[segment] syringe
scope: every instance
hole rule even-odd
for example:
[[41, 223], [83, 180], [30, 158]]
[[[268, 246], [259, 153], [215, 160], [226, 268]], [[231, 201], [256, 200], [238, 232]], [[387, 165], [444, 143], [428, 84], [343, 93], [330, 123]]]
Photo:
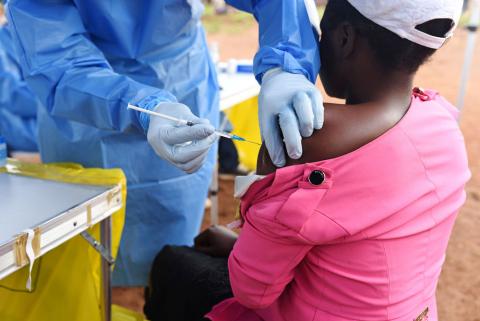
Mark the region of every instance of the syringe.
[[[183, 125], [188, 126], [194, 126], [195, 124], [194, 122], [181, 119], [168, 115], [161, 113], [156, 112], [149, 110], [130, 104], [128, 104], [128, 109], [135, 110], [144, 113], [155, 116], [175, 122], [177, 126]], [[216, 129], [215, 133], [219, 136], [234, 140], [251, 143], [257, 145], [262, 145], [258, 143], [251, 141], [239, 136], [223, 131]]]

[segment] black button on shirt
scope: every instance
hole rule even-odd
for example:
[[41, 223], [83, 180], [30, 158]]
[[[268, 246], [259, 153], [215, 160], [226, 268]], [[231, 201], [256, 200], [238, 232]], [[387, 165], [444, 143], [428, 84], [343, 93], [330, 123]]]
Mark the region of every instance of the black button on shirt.
[[313, 185], [321, 185], [325, 180], [325, 175], [323, 171], [319, 170], [314, 170], [309, 176], [308, 181]]

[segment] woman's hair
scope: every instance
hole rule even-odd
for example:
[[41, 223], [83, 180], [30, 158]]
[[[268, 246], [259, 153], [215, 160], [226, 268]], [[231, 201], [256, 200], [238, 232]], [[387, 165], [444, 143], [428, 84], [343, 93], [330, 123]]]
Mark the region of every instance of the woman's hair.
[[[367, 39], [370, 46], [374, 52], [380, 64], [388, 70], [403, 70], [412, 73], [416, 71], [437, 50], [422, 46], [403, 38], [385, 28], [378, 25], [365, 17], [346, 0], [329, 0], [327, 6], [327, 28], [334, 28], [343, 22], [349, 22], [357, 31], [362, 36]], [[422, 24], [416, 27], [417, 29], [433, 36], [443, 37], [452, 29], [453, 21], [449, 19], [435, 19]]]

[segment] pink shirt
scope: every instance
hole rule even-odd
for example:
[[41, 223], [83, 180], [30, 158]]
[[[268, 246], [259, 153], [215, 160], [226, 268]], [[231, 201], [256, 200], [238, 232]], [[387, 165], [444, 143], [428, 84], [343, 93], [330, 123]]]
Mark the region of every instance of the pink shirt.
[[[213, 321], [339, 321], [354, 320], [437, 321], [435, 293], [449, 238], [456, 216], [465, 199], [464, 186], [470, 177], [463, 137], [456, 123], [456, 109], [435, 92], [426, 91], [424, 95], [413, 95], [410, 109], [397, 125], [375, 140], [352, 152], [333, 159], [283, 168], [251, 185], [242, 199], [241, 212], [245, 220], [242, 232], [229, 258], [230, 279], [234, 297], [218, 304], [207, 316]], [[321, 182], [321, 175], [315, 170], [326, 174], [323, 183], [316, 185], [309, 181]]]

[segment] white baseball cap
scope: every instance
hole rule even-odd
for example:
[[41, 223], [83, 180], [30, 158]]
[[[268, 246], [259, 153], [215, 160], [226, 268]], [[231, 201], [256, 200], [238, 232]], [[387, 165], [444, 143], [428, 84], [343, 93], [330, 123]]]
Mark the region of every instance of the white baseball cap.
[[[420, 45], [434, 49], [438, 49], [452, 36], [460, 18], [462, 12], [463, 0], [349, 0], [347, 1], [364, 16], [375, 23], [387, 29], [401, 37], [409, 40]], [[418, 30], [416, 27], [424, 23], [435, 19], [449, 19], [453, 21], [453, 26], [449, 33], [444, 37], [437, 37]]]

